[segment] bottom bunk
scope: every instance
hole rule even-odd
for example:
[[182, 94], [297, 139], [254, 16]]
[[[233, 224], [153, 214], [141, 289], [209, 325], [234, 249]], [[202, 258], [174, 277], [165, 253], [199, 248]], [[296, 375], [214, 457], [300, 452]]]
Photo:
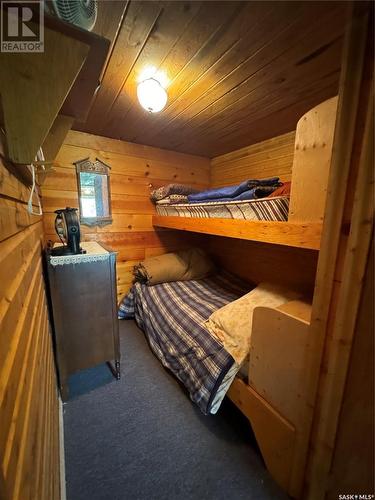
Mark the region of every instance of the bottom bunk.
[[[298, 294], [271, 286], [251, 286], [233, 275], [225, 272], [200, 279], [159, 283], [151, 285], [136, 282], [120, 306], [119, 319], [134, 318], [145, 334], [152, 350], [166, 368], [170, 370], [184, 385], [193, 400], [205, 414], [217, 412], [226, 394], [250, 421], [267, 467], [276, 481], [294, 498], [301, 494], [313, 402], [309, 401], [308, 376], [304, 371], [304, 365], [310, 355], [308, 337], [310, 305], [297, 298]], [[245, 339], [238, 337], [238, 327]]]
[[229, 389], [227, 395], [239, 408], [250, 422], [268, 469], [278, 484], [294, 498], [300, 498], [302, 491], [314, 402], [309, 369], [311, 362], [313, 343], [309, 335], [311, 305], [303, 300], [295, 300], [275, 308], [262, 306], [254, 309], [251, 338], [250, 359], [247, 382], [236, 378]]
[[196, 403], [204, 414], [216, 412], [230, 384], [239, 368], [235, 366], [234, 360], [219, 341], [206, 330], [204, 323], [214, 311], [235, 300], [250, 290], [248, 284], [227, 273], [200, 280], [177, 281], [152, 285], [136, 283], [120, 305], [119, 319], [135, 319], [138, 325], [145, 333], [152, 350], [166, 368], [170, 370], [184, 385], [188, 391], [192, 400]]

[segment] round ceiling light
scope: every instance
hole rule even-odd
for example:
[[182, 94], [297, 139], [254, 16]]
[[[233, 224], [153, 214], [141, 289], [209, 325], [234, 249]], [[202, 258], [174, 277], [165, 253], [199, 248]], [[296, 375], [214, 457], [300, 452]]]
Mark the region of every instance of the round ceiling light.
[[160, 112], [166, 105], [168, 96], [166, 91], [159, 82], [154, 78], [148, 78], [138, 84], [137, 91], [138, 100], [144, 109], [152, 113]]

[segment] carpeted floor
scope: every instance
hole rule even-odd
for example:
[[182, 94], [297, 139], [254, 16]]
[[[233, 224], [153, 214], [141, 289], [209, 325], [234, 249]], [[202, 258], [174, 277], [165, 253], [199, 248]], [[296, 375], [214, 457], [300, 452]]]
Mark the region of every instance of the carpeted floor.
[[79, 373], [71, 378], [71, 400], [64, 405], [65, 450], [66, 462], [67, 500], [189, 500], [286, 499], [265, 469], [246, 420], [228, 400], [215, 416], [205, 416], [195, 407], [179, 384], [161, 365], [150, 351], [142, 332], [138, 329], [133, 321], [121, 321], [120, 326], [122, 361], [122, 377], [119, 382], [114, 379], [105, 365]]

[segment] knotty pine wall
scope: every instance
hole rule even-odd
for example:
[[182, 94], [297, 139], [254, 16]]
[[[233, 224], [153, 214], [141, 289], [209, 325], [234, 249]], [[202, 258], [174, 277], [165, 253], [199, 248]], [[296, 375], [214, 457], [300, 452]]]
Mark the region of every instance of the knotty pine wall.
[[211, 183], [212, 187], [218, 187], [226, 185], [235, 184], [249, 178], [261, 178], [275, 176], [279, 176], [282, 181], [290, 181], [291, 177], [295, 136], [295, 132], [294, 131], [275, 137], [229, 153], [221, 156], [216, 157], [211, 160]]
[[374, 244], [372, 243], [369, 254], [364, 278], [360, 304], [353, 343], [350, 358], [342, 406], [338, 422], [337, 433], [330, 471], [330, 480], [327, 487], [326, 500], [332, 500], [339, 498], [340, 493], [344, 491], [363, 491], [372, 492], [374, 487], [374, 367]]
[[0, 498], [6, 500], [30, 499], [51, 500], [60, 499], [58, 399], [51, 338], [46, 305], [46, 298], [42, 270], [43, 225], [41, 216], [29, 216], [26, 210], [29, 189], [19, 182], [4, 166], [0, 161], [0, 266], [1, 270], [0, 291], [1, 306], [0, 323], [1, 336], [0, 363]]
[[[315, 278], [318, 252], [302, 249], [210, 236], [207, 247], [220, 265], [253, 282], [269, 281], [300, 290], [307, 294], [312, 294]], [[279, 176], [282, 181], [290, 181], [292, 172], [295, 131], [269, 139], [212, 159], [211, 164], [211, 187], [217, 187], [238, 183], [249, 178], [261, 178], [273, 176]]]
[[102, 227], [91, 227], [80, 225], [84, 240], [93, 240], [102, 242], [118, 252], [117, 261], [117, 286], [119, 299], [128, 291], [132, 280], [132, 266], [145, 258], [199, 243], [200, 239], [198, 235], [166, 230], [155, 230], [152, 225], [152, 216], [155, 212], [154, 205], [149, 201], [150, 190], [171, 182], [193, 185], [200, 189], [209, 187], [210, 165], [209, 159], [126, 142], [72, 131], [68, 135], [55, 161], [53, 173], [48, 174], [42, 188], [43, 216], [46, 239], [58, 241], [54, 228], [54, 210], [68, 206], [79, 207], [75, 168], [72, 162], [89, 157], [93, 159], [100, 158], [111, 167], [110, 182], [113, 223]]

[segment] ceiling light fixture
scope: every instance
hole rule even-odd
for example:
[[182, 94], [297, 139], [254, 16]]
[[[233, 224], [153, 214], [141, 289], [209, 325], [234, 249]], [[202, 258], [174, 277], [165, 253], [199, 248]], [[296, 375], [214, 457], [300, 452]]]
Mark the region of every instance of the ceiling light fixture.
[[151, 113], [156, 113], [161, 111], [165, 106], [167, 102], [168, 96], [166, 91], [163, 87], [159, 81], [154, 78], [148, 78], [139, 83], [137, 89], [137, 93], [138, 99], [143, 108]]

